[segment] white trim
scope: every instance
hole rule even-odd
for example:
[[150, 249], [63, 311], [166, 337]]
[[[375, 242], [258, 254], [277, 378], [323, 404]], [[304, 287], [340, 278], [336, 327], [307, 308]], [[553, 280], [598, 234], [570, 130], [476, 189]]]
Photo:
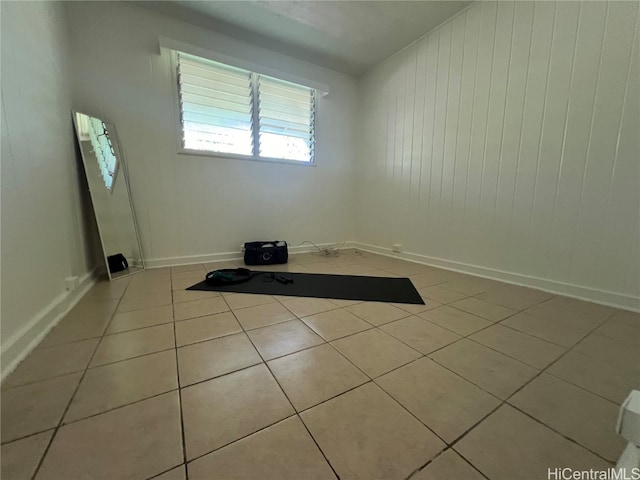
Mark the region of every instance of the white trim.
[[611, 292], [572, 284], [489, 268], [408, 252], [397, 253], [387, 248], [356, 242], [348, 242], [346, 248], [354, 248], [373, 253], [454, 271], [509, 283], [538, 289], [547, 292], [618, 308], [640, 312], [640, 297]]
[[164, 37], [159, 37], [159, 43], [160, 49], [164, 48], [175, 51], [178, 51], [197, 56], [228, 65], [262, 74], [286, 81], [318, 90], [325, 97], [329, 92], [329, 86], [323, 83], [310, 79], [298, 76], [294, 74], [277, 70], [265, 65], [250, 62], [201, 47]]
[[[490, 279], [533, 288], [556, 294], [618, 308], [640, 312], [640, 298], [638, 297], [545, 279], [484, 267], [408, 252], [397, 253], [388, 248], [376, 246], [354, 241], [347, 241], [339, 249], [356, 249], [393, 258], [399, 259]], [[222, 253], [180, 257], [173, 257], [145, 260], [146, 268], [156, 268], [203, 263], [211, 263], [237, 260], [242, 263], [242, 255], [239, 251]], [[317, 251], [315, 247], [307, 245], [289, 247], [289, 252], [293, 254]], [[317, 245], [321, 247], [328, 247], [336, 245], [330, 243]]]
[[81, 299], [96, 282], [97, 278], [96, 270], [87, 273], [80, 278], [78, 288], [72, 292], [66, 292], [59, 295], [48, 305], [39, 312], [18, 331], [2, 343], [0, 358], [2, 367], [0, 381], [4, 380], [18, 365], [24, 359], [33, 351], [49, 332]]
[[[237, 260], [242, 263], [243, 261], [243, 253], [239, 252], [228, 252], [212, 254], [204, 254], [191, 256], [175, 257], [170, 257], [145, 260], [145, 266], [147, 269], [186, 265], [206, 263], [233, 261]], [[289, 253], [293, 255], [301, 253], [315, 252], [317, 250], [313, 245], [306, 245], [288, 246]], [[337, 243], [325, 243], [316, 245], [321, 248], [332, 247]], [[349, 248], [354, 248], [349, 246], [349, 242], [345, 242], [345, 246], [341, 246], [340, 249]]]
[[290, 165], [295, 165], [309, 167], [313, 167], [317, 166], [315, 161], [302, 161], [277, 158], [246, 155], [210, 151], [206, 150], [191, 150], [180, 147], [177, 153], [179, 155], [200, 156], [224, 159], [239, 160], [251, 161], [271, 164], [276, 163]]

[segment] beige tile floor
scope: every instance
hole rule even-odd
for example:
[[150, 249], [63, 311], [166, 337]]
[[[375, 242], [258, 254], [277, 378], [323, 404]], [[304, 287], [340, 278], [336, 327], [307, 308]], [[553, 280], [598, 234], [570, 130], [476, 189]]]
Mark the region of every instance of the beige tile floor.
[[544, 479], [549, 467], [606, 468], [614, 463], [625, 444], [613, 433], [618, 407], [630, 389], [640, 387], [640, 315], [515, 286], [366, 253], [346, 251], [340, 256], [292, 255], [290, 263], [277, 270], [410, 277], [426, 303], [417, 305], [185, 291], [186, 287], [201, 280], [206, 271], [231, 264], [194, 265], [151, 270], [112, 282], [99, 282], [5, 381], [1, 393], [1, 478], [6, 479], [257, 479], [361, 478], [366, 479]]

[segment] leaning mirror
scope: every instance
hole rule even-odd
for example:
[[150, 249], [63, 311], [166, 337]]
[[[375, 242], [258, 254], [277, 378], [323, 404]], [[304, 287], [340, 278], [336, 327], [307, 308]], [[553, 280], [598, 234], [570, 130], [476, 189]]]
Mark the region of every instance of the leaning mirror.
[[144, 269], [138, 233], [130, 195], [126, 165], [119, 146], [114, 125], [83, 113], [73, 112], [73, 117], [91, 198], [102, 246], [109, 278], [112, 279], [138, 272]]

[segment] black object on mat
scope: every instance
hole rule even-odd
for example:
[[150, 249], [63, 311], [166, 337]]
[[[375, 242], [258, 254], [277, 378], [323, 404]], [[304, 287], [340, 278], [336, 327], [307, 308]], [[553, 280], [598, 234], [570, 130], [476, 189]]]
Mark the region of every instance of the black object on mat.
[[[265, 275], [257, 275], [247, 282], [231, 285], [211, 285], [203, 281], [186, 289], [189, 290], [218, 291], [228, 292], [322, 298], [414, 304], [425, 304], [409, 278], [400, 278], [342, 275], [280, 272], [265, 272]], [[293, 279], [293, 283], [285, 284], [270, 280], [270, 273], [289, 279]]]

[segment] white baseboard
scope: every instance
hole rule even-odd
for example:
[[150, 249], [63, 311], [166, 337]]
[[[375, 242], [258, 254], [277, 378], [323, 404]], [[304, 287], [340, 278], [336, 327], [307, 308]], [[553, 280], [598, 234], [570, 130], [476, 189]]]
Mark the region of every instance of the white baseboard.
[[409, 261], [490, 279], [507, 282], [513, 284], [530, 287], [549, 292], [613, 307], [640, 312], [640, 298], [628, 295], [550, 280], [499, 270], [408, 252], [397, 253], [388, 248], [379, 247], [358, 242], [348, 242], [347, 247]]
[[96, 269], [80, 277], [78, 288], [71, 292], [62, 293], [24, 325], [20, 330], [3, 342], [1, 347], [0, 362], [2, 368], [0, 376], [0, 381], [4, 380], [17, 366], [42, 340], [49, 332], [79, 301], [96, 282]]
[[[393, 252], [391, 249], [354, 241], [348, 241], [340, 244], [340, 249], [346, 249], [353, 248], [373, 253], [463, 273], [533, 288], [578, 299], [589, 301], [604, 305], [635, 311], [640, 311], [640, 298], [628, 295], [596, 289], [584, 286], [570, 284], [553, 280], [540, 278], [448, 260], [410, 252]], [[235, 260], [242, 260], [242, 252], [225, 252], [227, 253], [206, 254], [191, 256], [162, 258], [145, 260], [145, 267], [154, 268], [204, 263], [211, 263]], [[289, 246], [289, 253], [293, 254], [317, 251], [315, 247], [311, 245]], [[317, 244], [319, 248], [332, 247], [335, 243]]]
[[[237, 252], [229, 252], [189, 256], [148, 259], [144, 261], [145, 267], [150, 269], [174, 266], [178, 266], [194, 264], [210, 263], [239, 260], [243, 260], [243, 253], [239, 251]], [[288, 250], [290, 254], [306, 253], [318, 250], [312, 245], [300, 245], [298, 246], [289, 246]], [[325, 248], [334, 246], [337, 243], [325, 243], [321, 244], [317, 244], [318, 247]], [[351, 248], [347, 245], [351, 242], [346, 241], [345, 246], [339, 248]]]

